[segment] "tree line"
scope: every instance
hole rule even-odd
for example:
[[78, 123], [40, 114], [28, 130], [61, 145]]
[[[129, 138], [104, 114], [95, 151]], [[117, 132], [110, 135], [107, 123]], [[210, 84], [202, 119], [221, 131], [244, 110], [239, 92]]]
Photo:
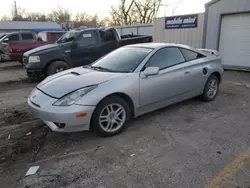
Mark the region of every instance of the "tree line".
[[70, 22], [74, 23], [74, 27], [85, 26], [89, 27], [110, 26], [129, 25], [133, 24], [152, 23], [152, 22], [158, 11], [162, 0], [118, 0], [118, 4], [110, 7], [109, 16], [104, 18], [97, 15], [99, 14], [92, 15], [82, 12], [76, 13], [74, 16], [69, 10], [59, 6], [47, 14], [36, 12], [28, 12], [22, 7], [17, 7], [14, 5], [11, 9], [10, 16], [4, 15], [1, 19], [1, 21], [52, 21], [56, 22], [60, 24]]

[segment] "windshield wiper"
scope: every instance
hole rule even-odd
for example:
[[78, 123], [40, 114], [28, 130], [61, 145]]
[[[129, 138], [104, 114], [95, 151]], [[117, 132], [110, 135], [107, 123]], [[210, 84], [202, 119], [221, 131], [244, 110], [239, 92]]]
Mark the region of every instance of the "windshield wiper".
[[110, 69], [99, 66], [90, 66], [91, 68], [96, 69], [102, 70], [110, 72], [116, 72]]

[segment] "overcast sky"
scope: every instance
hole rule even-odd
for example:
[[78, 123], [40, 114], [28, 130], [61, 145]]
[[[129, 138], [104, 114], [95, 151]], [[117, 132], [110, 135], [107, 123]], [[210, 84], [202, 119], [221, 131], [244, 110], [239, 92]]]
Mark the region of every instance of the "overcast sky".
[[[109, 8], [113, 5], [117, 4], [118, 0], [38, 0], [40, 1], [34, 0], [16, 0], [18, 8], [19, 7], [25, 8], [27, 12], [40, 12], [47, 13], [54, 9], [59, 5], [70, 10], [74, 14], [78, 12], [85, 12], [90, 14], [94, 14], [98, 13], [102, 17], [109, 15]], [[182, 0], [182, 3], [178, 7], [175, 12], [175, 14], [184, 14], [195, 13], [204, 11], [204, 4], [211, 0]], [[163, 4], [173, 4], [167, 7], [162, 6], [158, 12], [158, 16], [171, 15], [175, 6], [177, 5], [180, 0], [163, 0]], [[1, 0], [0, 7], [0, 16], [9, 15], [11, 7], [14, 3], [14, 0]]]

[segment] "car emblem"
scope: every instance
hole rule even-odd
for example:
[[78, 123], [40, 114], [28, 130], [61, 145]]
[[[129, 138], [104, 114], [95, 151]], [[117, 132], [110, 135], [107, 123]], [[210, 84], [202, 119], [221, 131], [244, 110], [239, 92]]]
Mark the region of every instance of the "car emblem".
[[34, 95], [33, 94], [32, 99], [35, 99], [36, 97], [36, 95]]

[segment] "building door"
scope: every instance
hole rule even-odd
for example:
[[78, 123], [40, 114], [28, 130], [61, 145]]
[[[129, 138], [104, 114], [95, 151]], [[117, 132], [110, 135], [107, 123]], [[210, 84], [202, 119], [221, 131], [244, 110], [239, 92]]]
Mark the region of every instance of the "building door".
[[250, 68], [250, 13], [243, 13], [245, 14], [240, 14], [226, 15], [222, 17], [221, 28], [220, 37], [219, 48], [220, 54], [222, 57], [222, 63], [225, 67], [232, 68]]

